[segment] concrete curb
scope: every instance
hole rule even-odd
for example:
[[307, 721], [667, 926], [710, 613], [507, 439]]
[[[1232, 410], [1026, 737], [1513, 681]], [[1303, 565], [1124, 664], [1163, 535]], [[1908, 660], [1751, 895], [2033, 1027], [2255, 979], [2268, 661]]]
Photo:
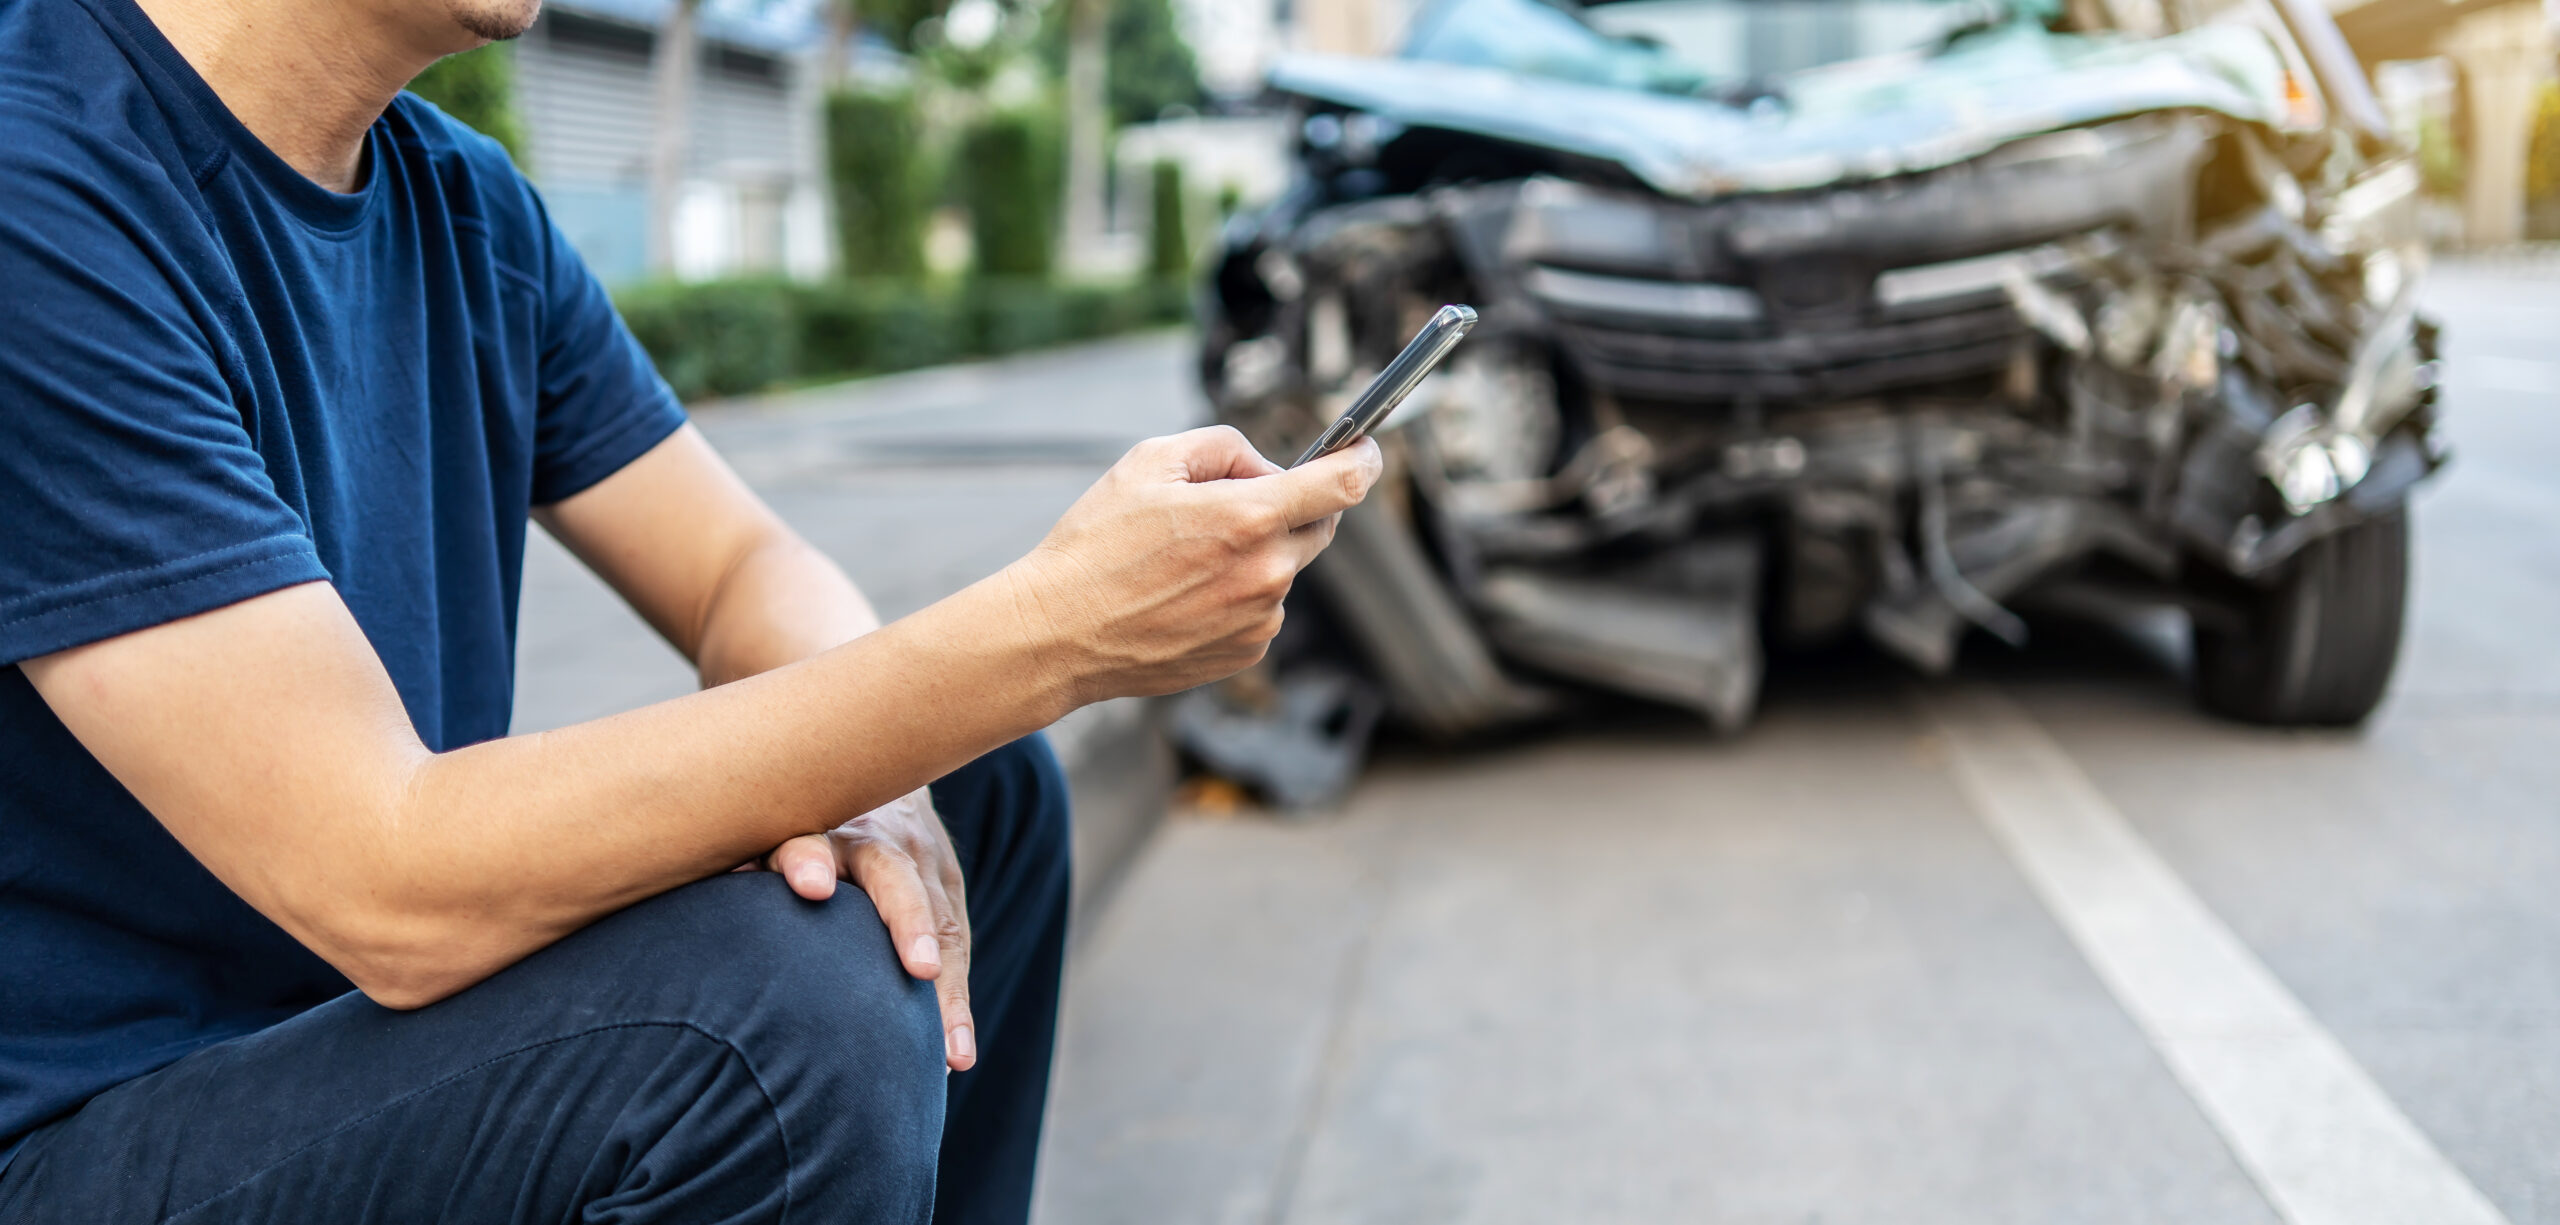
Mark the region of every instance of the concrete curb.
[[1047, 730], [1068, 777], [1074, 808], [1074, 930], [1085, 931], [1108, 901], [1134, 859], [1165, 816], [1175, 781], [1174, 752], [1162, 731], [1159, 707], [1152, 699], [1116, 699], [1080, 709]]

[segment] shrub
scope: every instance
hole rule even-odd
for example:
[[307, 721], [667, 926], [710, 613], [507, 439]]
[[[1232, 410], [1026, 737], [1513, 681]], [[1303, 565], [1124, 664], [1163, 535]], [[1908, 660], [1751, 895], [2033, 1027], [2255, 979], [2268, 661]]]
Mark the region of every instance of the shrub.
[[912, 94], [841, 91], [829, 96], [825, 112], [831, 189], [844, 271], [853, 276], [916, 277], [924, 272], [930, 193], [924, 178], [920, 126]]
[[983, 279], [960, 286], [878, 279], [803, 284], [763, 279], [692, 284], [658, 283], [626, 290], [617, 300], [627, 322], [678, 394], [688, 399], [753, 392], [789, 382], [904, 370], [966, 357], [995, 355], [1109, 335], [1186, 318], [1189, 306], [1183, 284], [1157, 281], [1123, 285], [1058, 285], [1032, 279]]
[[1193, 318], [1192, 283], [1186, 280], [1164, 280], [1134, 286], [1133, 295], [1143, 325], [1159, 325], [1190, 322]]
[[956, 172], [961, 180], [962, 198], [970, 215], [976, 273], [997, 278], [1047, 278], [1053, 266], [1057, 172], [1053, 165], [1058, 149], [1045, 117], [1028, 110], [994, 112], [978, 121], [963, 135]]
[[2441, 198], [2456, 199], [2462, 194], [2465, 175], [2464, 159], [2449, 123], [2441, 117], [2430, 115], [2421, 120], [2417, 135], [2417, 153], [2424, 191]]
[[1045, 281], [991, 280], [974, 282], [966, 295], [972, 350], [989, 355], [1047, 346], [1075, 338], [1069, 331], [1062, 294]]
[[848, 281], [833, 281], [817, 285], [795, 286], [791, 305], [798, 318], [798, 356], [800, 370], [859, 370], [868, 366], [882, 346], [882, 296], [874, 286]]
[[1184, 281], [1139, 281], [1135, 284], [1058, 284], [1030, 279], [981, 279], [962, 286], [882, 279], [801, 284], [771, 278], [679, 284], [668, 281], [629, 288], [613, 301], [679, 397], [734, 396], [799, 381], [893, 371], [1096, 338], [1183, 320], [1191, 313]]
[[1142, 293], [1130, 287], [1081, 284], [1060, 287], [1056, 291], [1066, 332], [1064, 339], [1081, 340], [1117, 334], [1145, 326], [1152, 322]]
[[1113, 122], [1123, 125], [1155, 121], [1172, 107], [1197, 107], [1206, 100], [1193, 51], [1182, 37], [1170, 0], [1120, 0], [1112, 5], [1106, 29], [1108, 64], [1106, 87]]
[[1182, 170], [1180, 164], [1169, 159], [1160, 159], [1152, 166], [1150, 227], [1149, 274], [1159, 278], [1185, 279], [1191, 271], [1192, 251], [1188, 230]]
[[877, 344], [863, 361], [841, 366], [804, 371], [804, 377], [907, 370], [940, 363], [977, 353], [963, 308], [954, 294], [894, 286], [874, 296]]
[[[2560, 81], [2544, 82], [2539, 91], [2528, 153], [2526, 193], [2529, 208], [2544, 217], [2560, 215]], [[2560, 233], [2551, 233], [2541, 237], [2560, 237]]]
[[[1110, 122], [1116, 127], [1157, 121], [1174, 108], [1199, 109], [1207, 100], [1194, 53], [1182, 35], [1172, 0], [1111, 0], [1104, 30], [1106, 63], [1105, 90]], [[1041, 7], [1042, 23], [1037, 42], [1038, 56], [1054, 80], [1065, 77], [1072, 3], [1051, 3]]]
[[410, 83], [408, 90], [438, 106], [453, 118], [498, 141], [521, 166], [527, 155], [527, 134], [514, 101], [512, 47], [507, 43], [492, 43], [436, 61]]
[[797, 315], [788, 283], [770, 280], [739, 280], [693, 284], [655, 283], [625, 291], [617, 300], [625, 322], [656, 361], [661, 374], [682, 398], [738, 394], [763, 389], [792, 376], [798, 366]]

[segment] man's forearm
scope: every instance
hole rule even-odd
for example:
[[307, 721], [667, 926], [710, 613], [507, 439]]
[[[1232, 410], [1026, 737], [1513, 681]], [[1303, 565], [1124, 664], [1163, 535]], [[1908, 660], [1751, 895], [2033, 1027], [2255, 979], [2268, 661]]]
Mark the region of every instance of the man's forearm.
[[[414, 871], [400, 898], [440, 954], [421, 960], [414, 945], [401, 951], [421, 981], [382, 985], [374, 994], [395, 1004], [436, 998], [502, 967], [605, 913], [752, 858], [797, 835], [817, 832], [906, 794], [995, 746], [1045, 726], [1071, 709], [1076, 697], [1023, 629], [1004, 575], [906, 620], [809, 658], [673, 701], [550, 732], [494, 741], [426, 759], [407, 790], [409, 845], [385, 849]], [[581, 872], [562, 862], [564, 850], [574, 858], [613, 867]]]
[[1055, 721], [1076, 703], [1075, 676], [1018, 601], [1019, 575], [1006, 571], [904, 621], [798, 663], [603, 720], [431, 754], [421, 746], [362, 631], [326, 584], [306, 585], [26, 665], [29, 676], [75, 734], [216, 875], [383, 1003], [412, 1007], [451, 994], [612, 910], [725, 869], [905, 794], [993, 747]]

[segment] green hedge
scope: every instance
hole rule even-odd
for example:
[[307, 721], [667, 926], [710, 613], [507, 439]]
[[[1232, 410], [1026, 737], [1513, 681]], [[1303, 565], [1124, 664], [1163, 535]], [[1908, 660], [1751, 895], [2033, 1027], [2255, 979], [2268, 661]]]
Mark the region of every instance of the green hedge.
[[809, 284], [766, 279], [647, 285], [625, 290], [615, 299], [626, 321], [680, 397], [747, 394], [785, 384], [905, 369], [1101, 337], [1188, 318], [1187, 289], [1181, 282], [1156, 280], [1129, 285], [1083, 285], [997, 279], [950, 286], [875, 280], [846, 280]]
[[912, 94], [839, 91], [829, 97], [825, 111], [830, 177], [844, 268], [856, 274], [912, 278], [925, 272], [925, 240], [931, 193], [925, 179], [921, 125]]
[[954, 166], [962, 199], [970, 215], [975, 273], [992, 278], [1041, 278], [1052, 270], [1055, 252], [1055, 213], [1061, 179], [1057, 127], [1046, 111], [1010, 110], [986, 114], [963, 133]]
[[739, 394], [772, 385], [800, 366], [800, 317], [796, 286], [777, 280], [740, 280], [691, 284], [661, 283], [636, 287], [617, 295], [617, 306], [630, 329], [655, 360], [662, 376], [686, 399], [708, 394]]
[[2527, 217], [2527, 238], [2538, 240], [2560, 239], [2560, 81], [2544, 82], [2538, 93], [2535, 119], [2530, 138], [2526, 181]]
[[1181, 163], [1166, 159], [1157, 161], [1152, 167], [1151, 188], [1150, 243], [1148, 269], [1155, 277], [1180, 278], [1189, 276], [1193, 255], [1187, 223], [1187, 202]]

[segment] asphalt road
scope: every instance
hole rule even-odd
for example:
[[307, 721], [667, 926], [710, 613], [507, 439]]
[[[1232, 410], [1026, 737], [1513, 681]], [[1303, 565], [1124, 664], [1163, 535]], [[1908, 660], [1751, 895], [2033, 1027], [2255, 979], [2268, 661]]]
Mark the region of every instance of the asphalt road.
[[[2420, 500], [2414, 614], [2398, 687], [2361, 734], [2278, 734], [2211, 722], [2189, 708], [2174, 624], [2041, 631], [2025, 652], [1974, 645], [1953, 682], [1930, 684], [1865, 658], [1780, 669], [1751, 731], [1716, 742], [1677, 718], [1637, 715], [1443, 753], [1392, 751], [1339, 813], [1303, 822], [1186, 816], [1165, 827], [1079, 944], [1042, 1180], [1043, 1223], [1584, 1222], [2560, 1222], [2560, 654], [2547, 646], [2560, 596], [2560, 264], [2439, 268], [2431, 296], [2448, 325], [2455, 468]], [[845, 562], [895, 616], [1017, 556], [1128, 440], [1196, 420], [1179, 338], [1160, 337], [704, 412], [705, 429], [796, 524]], [[689, 689], [684, 667], [556, 549], [537, 540], [526, 583], [518, 727], [550, 727]]]
[[2403, 669], [2387, 706], [2361, 734], [2279, 733], [2215, 723], [2187, 704], [2176, 626], [2163, 622], [2045, 634], [2025, 652], [1975, 645], [1950, 683], [1920, 683], [1886, 663], [1855, 660], [1780, 671], [1755, 729], [1719, 743], [1675, 719], [1635, 716], [1452, 753], [1398, 752], [1379, 764], [1340, 813], [1312, 820], [1178, 818], [1155, 841], [1080, 952], [1042, 1182], [1047, 1225], [1111, 1222], [2407, 1222], [2560, 1222], [2560, 653], [2550, 646], [2560, 595], [2560, 265], [2440, 267], [2431, 298], [2448, 325], [2454, 470], [2419, 502], [2416, 595]]

